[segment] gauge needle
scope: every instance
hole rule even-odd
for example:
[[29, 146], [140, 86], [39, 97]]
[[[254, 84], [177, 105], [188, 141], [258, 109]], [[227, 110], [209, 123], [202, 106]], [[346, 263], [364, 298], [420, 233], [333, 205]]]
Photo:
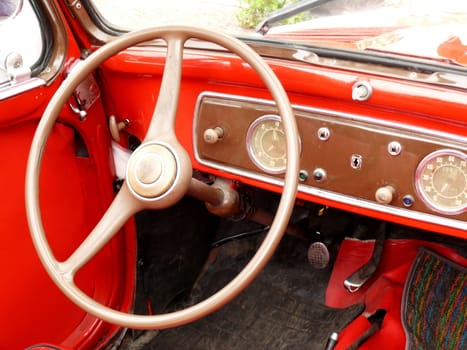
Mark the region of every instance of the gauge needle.
[[448, 189], [449, 185], [448, 183], [444, 183], [441, 189], [440, 190], [441, 193], [443, 193]]

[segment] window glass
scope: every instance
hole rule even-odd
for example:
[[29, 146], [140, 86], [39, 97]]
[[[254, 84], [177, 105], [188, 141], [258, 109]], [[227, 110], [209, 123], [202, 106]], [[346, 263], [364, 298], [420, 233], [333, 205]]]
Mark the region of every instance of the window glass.
[[303, 45], [323, 46], [345, 50], [356, 50], [371, 55], [377, 53], [399, 55], [405, 59], [424, 59], [436, 64], [446, 64], [458, 66], [467, 65], [467, 0], [271, 0], [172, 0], [168, 1], [156, 0], [89, 0], [108, 21], [118, 27], [131, 30], [145, 27], [172, 24], [196, 25], [233, 34], [251, 35], [252, 37], [291, 42]]
[[23, 82], [31, 77], [31, 68], [41, 57], [43, 46], [41, 30], [37, 16], [29, 1], [17, 0], [0, 0], [0, 87], [3, 88]]
[[218, 30], [220, 29], [230, 33], [254, 32], [253, 28], [248, 28], [242, 27], [237, 18], [241, 8], [241, 0], [172, 0], [168, 1], [154, 0], [92, 0], [92, 2], [97, 8], [100, 13], [112, 24], [118, 27], [131, 30], [135, 29], [139, 29], [151, 26], [157, 26], [174, 24], [195, 25]]

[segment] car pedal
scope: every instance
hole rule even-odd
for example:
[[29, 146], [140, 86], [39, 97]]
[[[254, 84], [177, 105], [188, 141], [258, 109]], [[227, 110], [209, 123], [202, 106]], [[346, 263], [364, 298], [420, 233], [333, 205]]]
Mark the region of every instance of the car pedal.
[[379, 265], [383, 253], [383, 249], [386, 231], [386, 224], [384, 221], [379, 227], [376, 235], [376, 239], [372, 255], [369, 261], [364, 265], [348, 277], [344, 282], [344, 286], [350, 293], [354, 293], [358, 291], [373, 275], [377, 269]]
[[307, 253], [309, 263], [316, 269], [322, 269], [326, 268], [329, 264], [330, 260], [330, 255], [329, 251], [327, 247], [324, 243], [320, 242], [315, 242], [310, 245], [308, 251], [308, 255]]

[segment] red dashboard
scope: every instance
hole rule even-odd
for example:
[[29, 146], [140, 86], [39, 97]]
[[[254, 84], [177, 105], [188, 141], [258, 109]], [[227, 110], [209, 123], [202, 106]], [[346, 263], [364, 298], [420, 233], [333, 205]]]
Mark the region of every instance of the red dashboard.
[[[465, 237], [467, 211], [464, 187], [466, 168], [465, 152], [466, 148], [465, 108], [462, 91], [440, 85], [435, 88], [395, 78], [401, 72], [397, 69], [383, 73], [369, 64], [367, 68], [376, 70], [374, 75], [362, 74], [352, 68], [346, 71], [293, 62], [286, 66], [276, 66], [272, 58], [270, 62], [288, 91], [298, 123], [301, 143], [301, 174], [298, 197], [355, 212], [459, 237]], [[199, 54], [194, 51], [185, 56], [180, 107], [177, 120], [177, 130], [180, 140], [191, 153], [195, 168], [264, 188], [279, 191], [281, 174], [258, 165], [251, 150], [252, 141], [247, 139], [249, 129], [254, 122], [263, 116], [277, 114], [270, 98], [248, 66], [242, 64], [235, 58], [223, 53]], [[101, 72], [106, 85], [121, 87], [112, 91], [112, 105], [118, 118], [138, 119], [139, 123], [131, 126], [127, 132], [144, 135], [144, 126], [136, 115], [149, 119], [159, 80], [162, 70], [157, 48], [151, 53], [130, 50], [109, 61]], [[222, 138], [213, 144], [203, 139], [204, 131], [219, 128], [224, 132]], [[370, 92], [366, 98], [360, 99], [356, 95], [366, 89]], [[135, 85], [127, 71], [140, 77]], [[419, 74], [420, 79], [434, 79], [428, 75]]]

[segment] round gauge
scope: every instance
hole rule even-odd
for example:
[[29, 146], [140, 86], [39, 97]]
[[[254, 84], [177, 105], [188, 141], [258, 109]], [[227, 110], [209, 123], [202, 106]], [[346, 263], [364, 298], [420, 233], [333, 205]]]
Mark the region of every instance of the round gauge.
[[284, 173], [286, 168], [286, 143], [285, 134], [279, 116], [275, 115], [265, 115], [255, 120], [249, 127], [247, 134], [247, 147], [250, 158], [259, 168], [270, 174], [277, 174]]
[[459, 151], [453, 150], [439, 150], [428, 155], [421, 161], [417, 168], [416, 175], [416, 188], [421, 198], [426, 205], [432, 209], [440, 213], [453, 215], [460, 214], [467, 211], [467, 155]]

